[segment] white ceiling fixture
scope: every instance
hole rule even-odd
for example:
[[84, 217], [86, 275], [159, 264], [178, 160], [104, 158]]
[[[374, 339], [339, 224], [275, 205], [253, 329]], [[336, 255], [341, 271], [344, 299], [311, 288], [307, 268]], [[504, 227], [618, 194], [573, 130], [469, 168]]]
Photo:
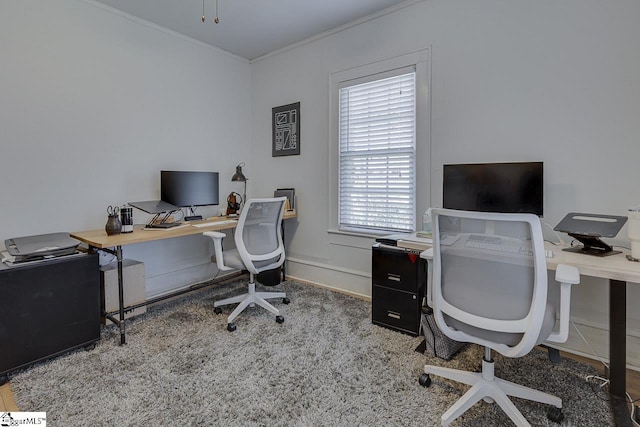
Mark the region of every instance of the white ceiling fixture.
[[[134, 16], [251, 60], [337, 28], [373, 15], [385, 13], [425, 0], [269, 0], [93, 0]], [[212, 24], [205, 14], [215, 3], [216, 15]], [[198, 16], [202, 6], [202, 17]]]

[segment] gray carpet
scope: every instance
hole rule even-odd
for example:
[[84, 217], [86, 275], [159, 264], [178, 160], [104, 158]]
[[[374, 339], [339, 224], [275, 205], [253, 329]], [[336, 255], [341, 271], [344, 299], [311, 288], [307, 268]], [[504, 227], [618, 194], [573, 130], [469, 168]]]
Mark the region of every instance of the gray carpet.
[[[273, 315], [260, 308], [247, 309], [237, 320], [237, 332], [226, 332], [226, 317], [232, 308], [225, 308], [222, 315], [213, 314], [214, 299], [245, 291], [241, 283], [219, 289], [211, 289], [151, 308], [150, 312], [127, 325], [127, 346], [120, 346], [115, 327], [104, 328], [102, 339], [93, 351], [78, 350], [12, 375], [11, 384], [19, 408], [24, 411], [46, 411], [51, 425], [80, 426], [146, 426], [150, 425], [253, 426], [439, 426], [439, 416], [465, 392], [466, 386], [435, 378], [431, 388], [422, 388], [417, 381], [425, 363], [470, 369], [479, 369], [482, 349], [473, 345], [449, 362], [414, 352], [421, 339], [371, 325], [371, 303], [312, 286], [287, 281], [276, 288], [286, 290], [291, 300], [290, 306], [277, 302], [286, 320], [277, 325]], [[567, 359], [559, 365], [549, 364], [545, 352], [535, 350], [525, 358], [510, 361], [496, 356], [496, 375], [556, 394], [564, 400], [565, 426], [613, 426], [608, 405], [583, 378], [594, 369]], [[511, 424], [497, 406], [483, 403], [475, 406], [453, 426], [500, 426]], [[516, 405], [534, 426], [556, 425], [546, 419], [546, 406], [515, 399]]]

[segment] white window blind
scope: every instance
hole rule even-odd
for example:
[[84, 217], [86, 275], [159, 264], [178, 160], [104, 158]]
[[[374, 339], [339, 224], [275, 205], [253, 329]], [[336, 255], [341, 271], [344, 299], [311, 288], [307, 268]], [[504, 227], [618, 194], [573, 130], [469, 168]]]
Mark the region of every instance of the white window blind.
[[402, 74], [381, 78], [363, 83], [346, 85], [339, 89], [339, 229], [351, 231], [415, 231], [415, 196], [416, 108], [415, 69], [407, 73], [405, 69]]

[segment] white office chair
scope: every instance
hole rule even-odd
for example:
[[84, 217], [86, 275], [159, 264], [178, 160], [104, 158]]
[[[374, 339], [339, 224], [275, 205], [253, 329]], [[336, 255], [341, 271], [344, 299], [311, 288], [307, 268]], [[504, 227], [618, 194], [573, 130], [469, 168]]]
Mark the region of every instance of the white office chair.
[[222, 251], [222, 240], [226, 235], [220, 232], [210, 231], [202, 234], [213, 239], [215, 254], [215, 261], [219, 270], [225, 271], [234, 269], [249, 270], [250, 280], [248, 286], [248, 293], [214, 302], [214, 311], [218, 314], [222, 312], [220, 306], [239, 303], [227, 319], [229, 331], [233, 331], [237, 328], [233, 321], [247, 306], [253, 306], [257, 304], [275, 314], [277, 323], [284, 323], [284, 318], [278, 310], [265, 299], [282, 298], [283, 303], [288, 304], [289, 300], [284, 292], [255, 292], [255, 275], [263, 271], [270, 270], [281, 267], [285, 259], [285, 251], [282, 238], [282, 220], [286, 197], [279, 198], [253, 199], [247, 201], [239, 217], [237, 226], [235, 230], [235, 239], [236, 249]]
[[511, 396], [552, 405], [547, 414], [550, 421], [559, 422], [563, 419], [561, 398], [495, 377], [491, 349], [495, 350], [507, 357], [516, 358], [528, 354], [533, 347], [545, 341], [566, 342], [568, 330], [571, 285], [579, 283], [579, 272], [574, 266], [558, 265], [555, 278], [560, 284], [560, 302], [557, 308], [548, 299], [546, 262], [540, 220], [536, 215], [488, 213], [433, 209], [433, 247], [431, 255], [426, 252], [420, 255], [428, 260], [432, 277], [427, 299], [432, 306], [438, 326], [446, 336], [461, 342], [470, 342], [486, 346], [480, 374], [427, 365], [420, 377], [420, 385], [430, 386], [432, 374], [472, 386], [441, 418], [441, 426], [447, 426], [481, 399], [498, 404], [517, 426], [530, 425], [507, 396]]

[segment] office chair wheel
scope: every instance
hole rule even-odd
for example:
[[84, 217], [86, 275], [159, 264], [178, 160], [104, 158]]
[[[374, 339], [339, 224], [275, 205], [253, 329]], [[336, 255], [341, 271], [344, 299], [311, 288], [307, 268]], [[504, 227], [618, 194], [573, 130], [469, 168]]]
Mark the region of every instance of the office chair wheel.
[[227, 328], [228, 331], [231, 332], [235, 331], [237, 328], [237, 326], [233, 323], [228, 323]]
[[282, 300], [282, 301], [284, 304], [288, 304], [290, 303], [290, 299], [286, 297], [285, 296]]
[[222, 309], [219, 307], [214, 307], [214, 313], [216, 314], [220, 314], [222, 313]]
[[276, 322], [280, 324], [282, 324], [284, 321], [284, 317], [280, 315], [276, 316]]
[[556, 423], [560, 423], [563, 421], [564, 417], [561, 408], [551, 407], [547, 413], [547, 415], [548, 419]]
[[431, 380], [429, 374], [424, 373], [420, 375], [419, 380], [419, 384], [424, 387], [429, 387], [431, 384]]

